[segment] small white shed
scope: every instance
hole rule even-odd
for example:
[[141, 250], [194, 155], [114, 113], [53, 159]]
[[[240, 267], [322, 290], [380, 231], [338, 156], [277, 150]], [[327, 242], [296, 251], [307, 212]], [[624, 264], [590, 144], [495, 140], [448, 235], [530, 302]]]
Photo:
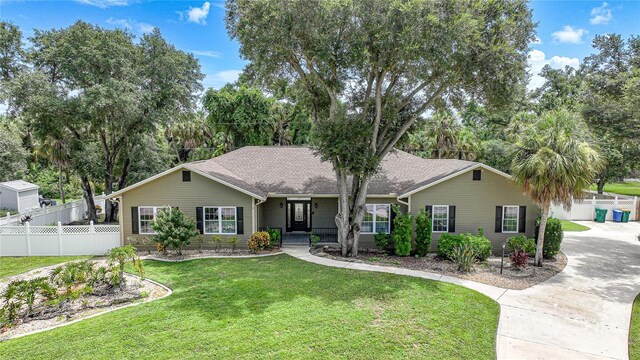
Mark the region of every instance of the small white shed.
[[33, 208], [40, 208], [38, 187], [40, 186], [21, 180], [4, 182], [0, 183], [0, 208], [15, 210], [21, 213]]

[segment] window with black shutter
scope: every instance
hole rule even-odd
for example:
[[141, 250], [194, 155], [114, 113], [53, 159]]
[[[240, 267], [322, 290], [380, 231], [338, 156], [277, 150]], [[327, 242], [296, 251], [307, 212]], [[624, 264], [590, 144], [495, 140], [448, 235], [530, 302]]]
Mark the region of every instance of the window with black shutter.
[[481, 179], [482, 171], [480, 170], [473, 170], [473, 181], [480, 181]]

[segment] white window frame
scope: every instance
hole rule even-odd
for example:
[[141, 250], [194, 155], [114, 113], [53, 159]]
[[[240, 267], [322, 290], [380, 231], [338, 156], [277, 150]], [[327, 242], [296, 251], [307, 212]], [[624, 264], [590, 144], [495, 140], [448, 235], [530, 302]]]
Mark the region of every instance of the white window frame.
[[[516, 205], [504, 205], [502, 211], [502, 225], [501, 227], [502, 233], [518, 233], [519, 227], [519, 210], [520, 206]], [[506, 214], [507, 208], [516, 208], [516, 226], [515, 231], [507, 231], [505, 230], [505, 226]]]
[[151, 221], [155, 222], [157, 218], [158, 212], [160, 210], [167, 209], [171, 210], [171, 206], [138, 206], [138, 232], [139, 234], [148, 235], [154, 235], [158, 233], [155, 231], [148, 232], [144, 232], [142, 231], [141, 220], [141, 209], [153, 209], [153, 220]]
[[[237, 220], [237, 207], [233, 206], [203, 206], [202, 222], [203, 234], [210, 235], [237, 235], [238, 227]], [[233, 209], [234, 217], [234, 225], [235, 231], [232, 233], [228, 233], [222, 232], [222, 209]], [[206, 208], [217, 208], [219, 212], [218, 226], [219, 232], [207, 232], [207, 227], [206, 225], [207, 221], [212, 222], [216, 220], [206, 220]]]
[[387, 220], [388, 226], [388, 231], [383, 233], [388, 234], [392, 233], [391, 232], [391, 215], [392, 209], [391, 204], [365, 204], [365, 207], [369, 205], [374, 207], [373, 208], [372, 232], [361, 232], [361, 234], [376, 234], [378, 233], [376, 229], [377, 228], [376, 223], [377, 223], [376, 218], [377, 206], [386, 206], [388, 207], [389, 215], [389, 219]]
[[[449, 205], [432, 205], [431, 217], [433, 233], [448, 233], [449, 231]], [[435, 208], [440, 208], [445, 206], [446, 210], [446, 230], [442, 231], [436, 231], [434, 226], [434, 222]]]

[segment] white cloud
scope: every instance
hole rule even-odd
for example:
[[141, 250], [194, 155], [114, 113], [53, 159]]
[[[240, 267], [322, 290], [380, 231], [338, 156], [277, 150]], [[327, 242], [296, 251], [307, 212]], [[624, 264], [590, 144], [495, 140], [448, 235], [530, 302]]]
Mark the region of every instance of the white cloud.
[[613, 17], [611, 9], [608, 8], [608, 2], [603, 2], [601, 6], [592, 9], [591, 12], [590, 24], [597, 25], [601, 24], [606, 25], [611, 21]]
[[191, 50], [190, 52], [194, 54], [194, 55], [207, 57], [220, 58], [221, 56], [221, 54], [220, 53], [216, 51], [206, 50]]
[[205, 87], [210, 87], [218, 89], [222, 87], [228, 83], [232, 83], [236, 81], [242, 72], [241, 70], [224, 70], [211, 75], [207, 75], [203, 82]]
[[531, 41], [531, 44], [539, 45], [542, 44], [542, 40], [537, 36], [536, 35], [533, 41]]
[[114, 26], [127, 29], [135, 33], [140, 34], [148, 33], [152, 32], [155, 27], [150, 24], [129, 19], [118, 19], [110, 17], [110, 18], [106, 20], [107, 23]]
[[202, 25], [206, 25], [206, 19], [208, 15], [210, 10], [210, 6], [211, 6], [209, 2], [204, 2], [202, 7], [190, 7], [189, 10], [178, 12], [182, 21], [186, 15], [187, 21]]
[[544, 66], [548, 65], [555, 69], [564, 69], [566, 65], [576, 69], [580, 66], [580, 62], [578, 58], [572, 58], [561, 56], [554, 56], [549, 59], [546, 58], [546, 54], [539, 50], [533, 49], [528, 54], [529, 72], [531, 75], [531, 79], [528, 85], [528, 90], [533, 90], [543, 85], [545, 79], [538, 75]]
[[554, 41], [564, 43], [569, 43], [578, 44], [582, 43], [582, 36], [586, 35], [589, 32], [585, 29], [579, 28], [574, 28], [571, 26], [565, 25], [562, 30], [558, 31], [552, 33], [552, 37]]
[[114, 6], [125, 6], [129, 5], [132, 1], [128, 0], [75, 0], [76, 2], [81, 3], [87, 5], [95, 6], [103, 9]]

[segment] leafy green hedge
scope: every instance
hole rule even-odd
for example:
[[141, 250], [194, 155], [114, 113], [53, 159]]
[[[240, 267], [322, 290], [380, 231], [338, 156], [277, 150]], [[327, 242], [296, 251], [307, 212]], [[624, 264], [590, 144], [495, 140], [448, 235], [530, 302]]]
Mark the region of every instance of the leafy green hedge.
[[[560, 220], [553, 218], [549, 218], [546, 225], [544, 242], [543, 247], [543, 257], [548, 258], [552, 257], [558, 254], [560, 250], [561, 242], [562, 242], [564, 233], [563, 234], [562, 224]], [[536, 243], [537, 239], [539, 230], [539, 219], [538, 222], [538, 226], [536, 226]]]
[[477, 259], [481, 261], [486, 260], [491, 255], [492, 249], [490, 240], [483, 236], [471, 234], [452, 234], [446, 233], [441, 235], [438, 245], [437, 252], [438, 256], [445, 258], [452, 259], [454, 252], [454, 248], [464, 245], [468, 245], [472, 249], [475, 254]]
[[395, 254], [398, 256], [409, 256], [412, 248], [412, 234], [413, 216], [410, 214], [401, 214], [397, 206], [393, 206], [393, 210], [396, 214], [394, 222], [394, 229], [392, 233], [392, 237], [394, 245]]
[[430, 252], [432, 237], [432, 225], [431, 214], [421, 209], [418, 215], [415, 220], [416, 226], [416, 237], [415, 242], [416, 252], [418, 256], [426, 256]]

